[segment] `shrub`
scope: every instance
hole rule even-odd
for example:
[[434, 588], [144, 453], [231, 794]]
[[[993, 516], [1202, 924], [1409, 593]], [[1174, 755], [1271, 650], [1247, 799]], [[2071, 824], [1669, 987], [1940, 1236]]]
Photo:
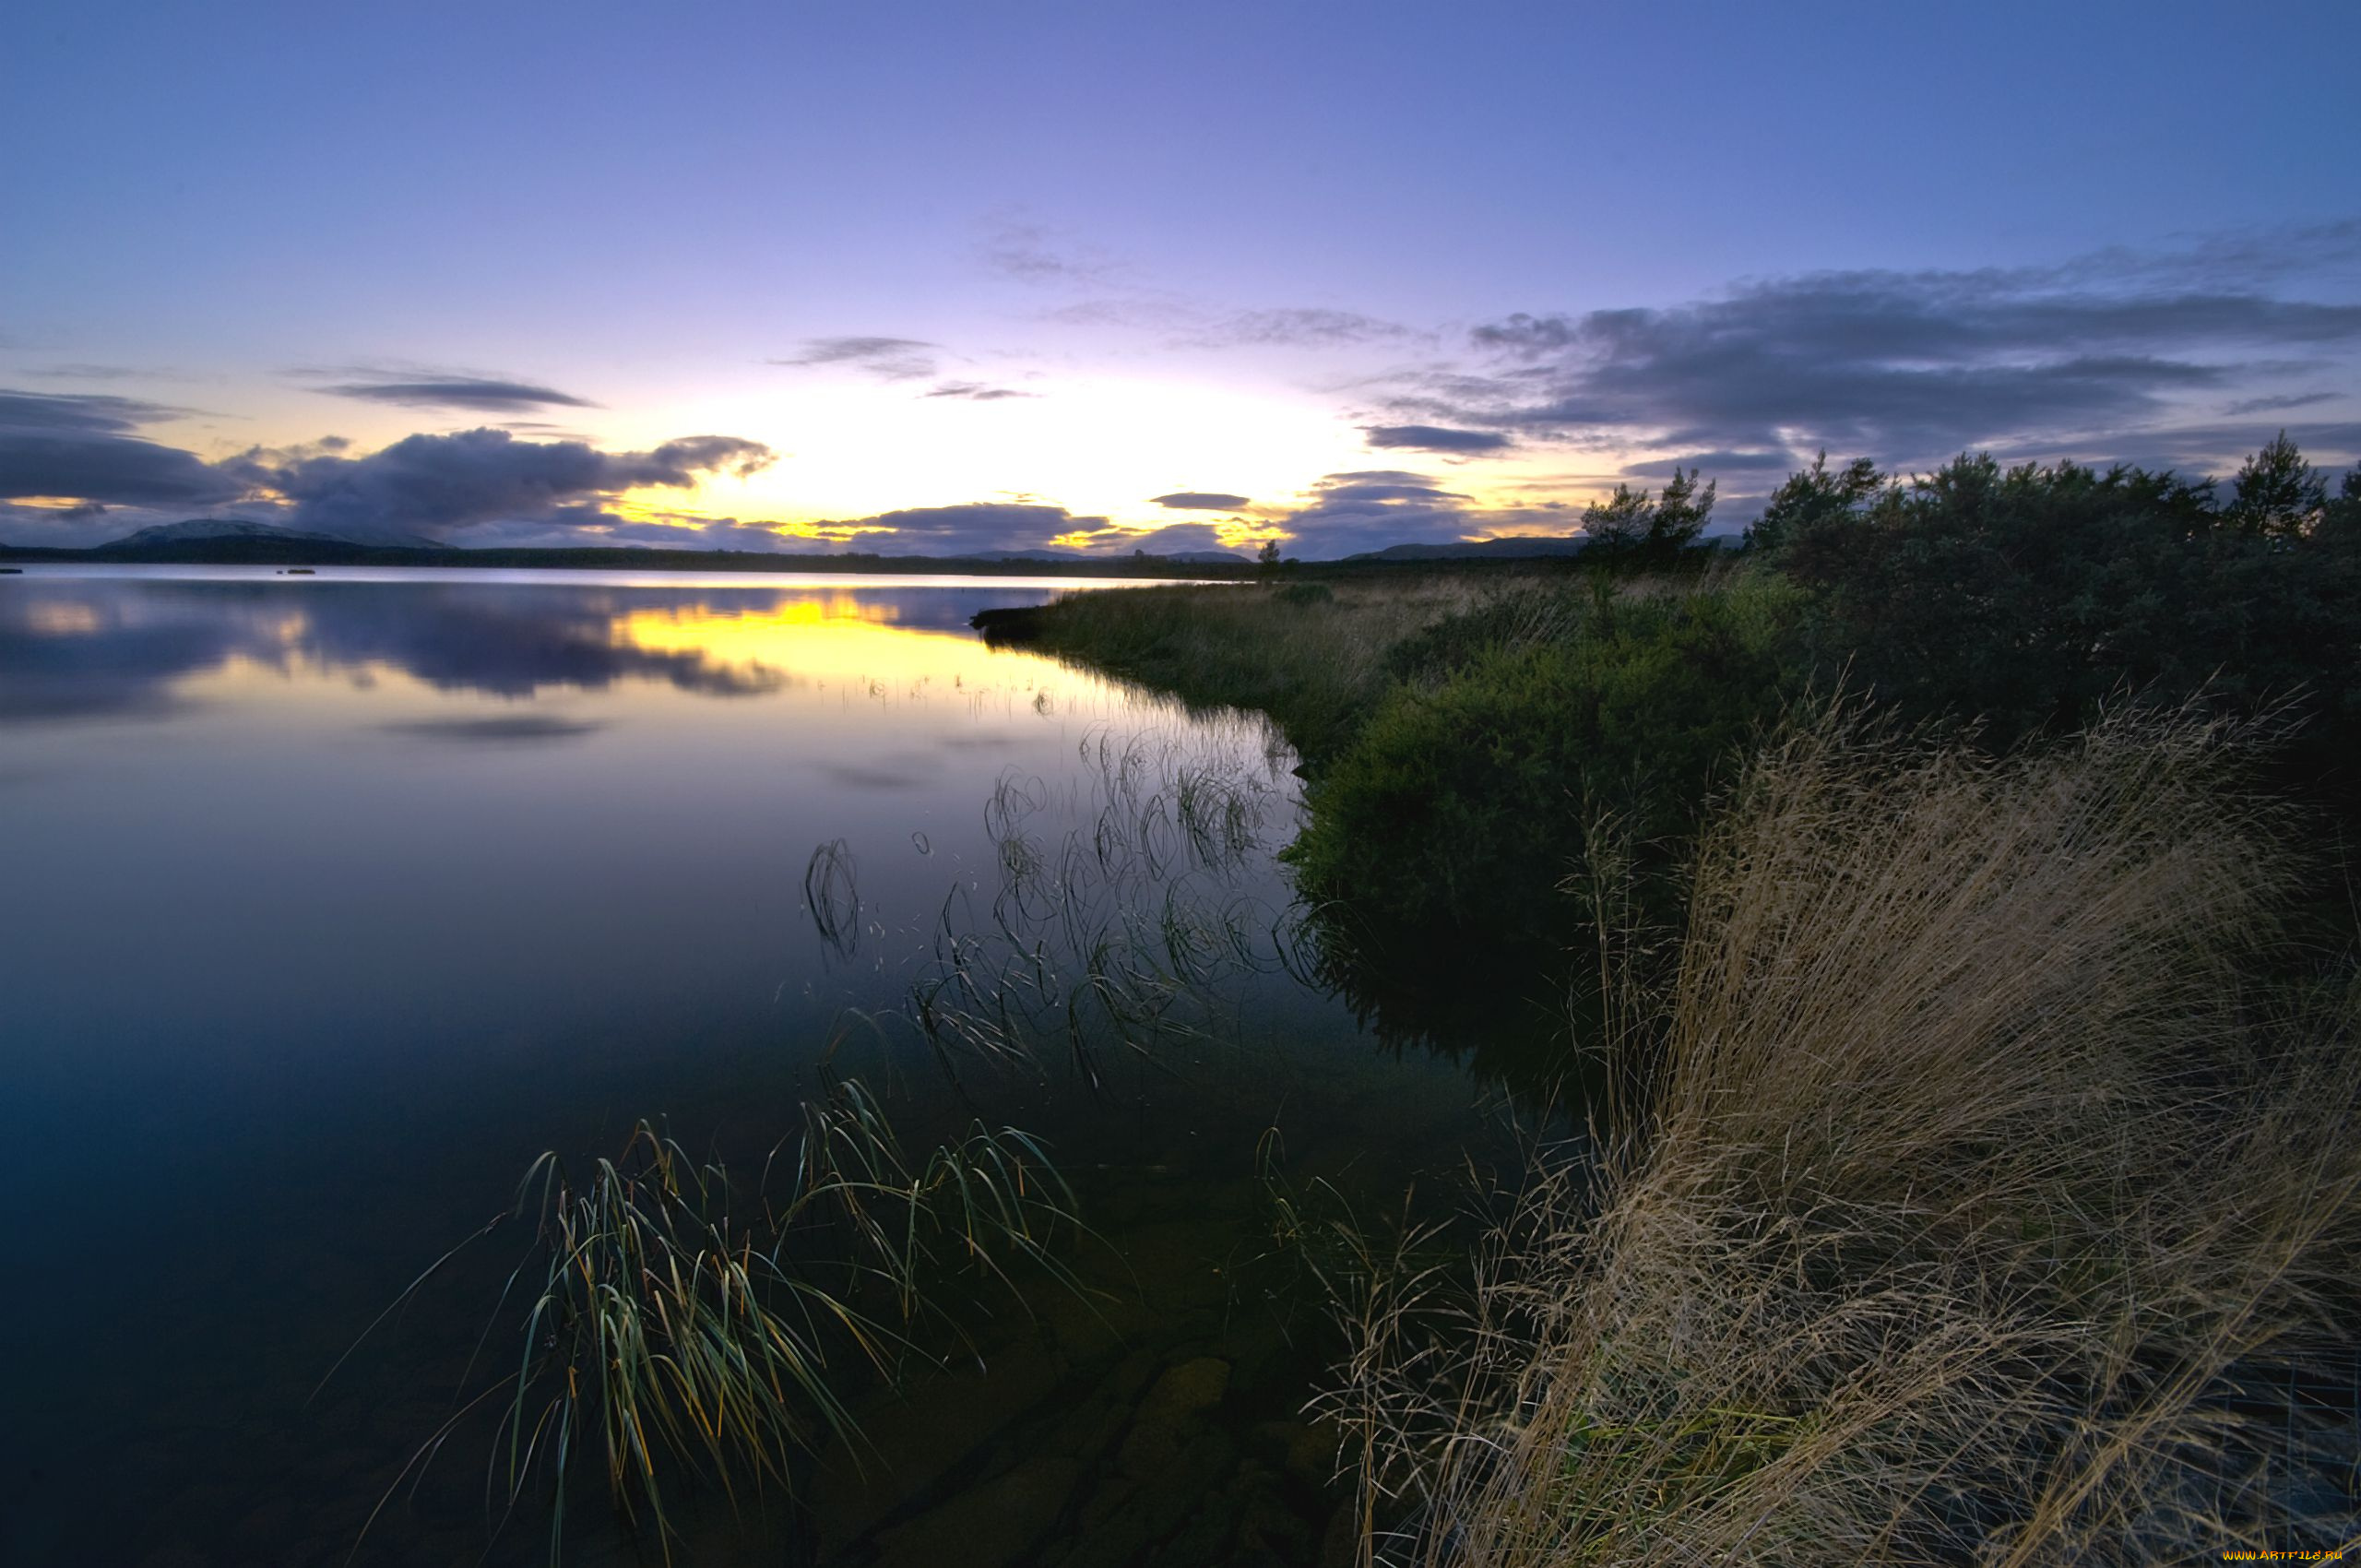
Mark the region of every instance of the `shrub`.
[[1782, 654], [1794, 596], [1774, 579], [1757, 575], [1683, 596], [1602, 598], [1580, 614], [1571, 636], [1513, 637], [1507, 631], [1545, 618], [1539, 600], [1497, 600], [1429, 630], [1406, 654], [1441, 679], [1398, 685], [1309, 793], [1310, 823], [1287, 855], [1308, 897], [1349, 907], [1358, 956], [1384, 963], [1459, 963], [1477, 951], [1532, 971], [1532, 962], [1579, 934], [1581, 908], [1560, 887], [1581, 865], [1582, 831], [1605, 817], [1667, 862], [1691, 831], [1721, 765], [1792, 695], [1795, 684]]

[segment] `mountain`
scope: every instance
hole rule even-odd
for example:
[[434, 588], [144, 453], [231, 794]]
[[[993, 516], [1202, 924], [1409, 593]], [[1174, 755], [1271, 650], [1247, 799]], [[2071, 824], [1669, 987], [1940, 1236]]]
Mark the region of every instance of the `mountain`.
[[183, 543], [190, 540], [231, 538], [316, 542], [336, 541], [335, 536], [297, 530], [268, 524], [231, 518], [201, 518], [148, 527], [100, 547], [109, 549], [141, 549]]
[[447, 548], [432, 540], [411, 536], [384, 536], [362, 540], [234, 518], [200, 518], [148, 527], [94, 548], [106, 551], [140, 551], [183, 546], [196, 541], [231, 540], [267, 541], [287, 544], [350, 546], [429, 550]]
[[1579, 554], [1590, 542], [1584, 535], [1512, 537], [1437, 544], [1400, 544], [1346, 557], [1350, 562], [1406, 562], [1562, 556]]

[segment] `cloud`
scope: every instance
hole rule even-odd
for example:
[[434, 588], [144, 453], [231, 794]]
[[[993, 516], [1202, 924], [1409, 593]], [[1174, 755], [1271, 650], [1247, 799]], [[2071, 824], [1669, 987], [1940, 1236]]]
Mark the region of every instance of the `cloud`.
[[179, 415], [183, 410], [111, 395], [38, 393], [0, 389], [0, 500], [51, 496], [102, 505], [203, 506], [236, 499], [249, 485], [189, 453], [129, 434], [143, 425]]
[[1047, 549], [1057, 536], [1105, 528], [1109, 520], [1103, 517], [1077, 517], [1062, 506], [1028, 502], [981, 502], [953, 505], [903, 509], [855, 519], [836, 520], [819, 525], [820, 529], [853, 537], [852, 549], [893, 553], [955, 554]]
[[1152, 504], [1173, 510], [1235, 510], [1249, 505], [1250, 497], [1225, 493], [1177, 492], [1151, 498]]
[[1181, 339], [1186, 346], [1219, 348], [1263, 346], [1328, 348], [1395, 340], [1421, 335], [1403, 326], [1353, 312], [1312, 307], [1248, 310], [1223, 316]]
[[0, 429], [26, 432], [57, 432], [82, 434], [116, 434], [184, 414], [187, 410], [109, 394], [52, 394], [0, 389]]
[[986, 268], [1020, 282], [1032, 285], [1086, 284], [1099, 281], [1126, 270], [1123, 265], [1097, 247], [1086, 244], [1048, 227], [1021, 220], [1002, 220], [990, 224], [978, 254]]
[[[2227, 283], [2222, 258], [2200, 249], [2178, 257], [2138, 258], [2113, 252], [2051, 269], [1827, 272], [1748, 283], [1716, 297], [1669, 307], [1511, 315], [1475, 327], [1468, 340], [1484, 362], [1475, 374], [1429, 373], [1406, 380], [1393, 406], [1402, 413], [1607, 451], [1650, 445], [1758, 453], [1816, 450], [1867, 454], [1897, 468], [1931, 462], [1965, 448], [2113, 439], [2164, 430], [2194, 411], [2195, 398], [2283, 377], [2361, 344], [2361, 305], [2283, 298]], [[2321, 244], [2347, 243], [2331, 229]]]
[[1225, 538], [1221, 528], [1212, 523], [1192, 522], [1169, 524], [1145, 529], [1110, 525], [1078, 530], [1063, 537], [1059, 542], [1099, 557], [1130, 555], [1135, 552], [1158, 556], [1216, 551], [1246, 560], [1254, 554], [1255, 543]]
[[2314, 391], [2304, 393], [2259, 397], [2229, 404], [2223, 411], [2225, 415], [2236, 416], [2296, 409], [2335, 400], [2339, 395], [2330, 391]]
[[1472, 496], [1442, 487], [1429, 476], [1402, 469], [1349, 470], [1325, 476], [1312, 486], [1304, 504], [1277, 520], [1296, 543], [1290, 552], [1308, 558], [1332, 558], [1405, 542], [1447, 542], [1487, 537], [1497, 531], [1573, 531], [1579, 517], [1549, 505], [1507, 508], [1481, 506]]
[[799, 355], [767, 361], [772, 364], [791, 367], [847, 365], [885, 380], [909, 380], [931, 376], [936, 373], [938, 345], [923, 340], [882, 336], [850, 336], [806, 339]]
[[1419, 424], [1361, 427], [1368, 444], [1371, 448], [1418, 450], [1446, 454], [1485, 453], [1503, 450], [1513, 445], [1512, 438], [1504, 434]]
[[597, 403], [542, 386], [512, 380], [457, 374], [422, 379], [404, 379], [372, 374], [369, 378], [321, 386], [316, 389], [329, 395], [391, 405], [461, 409], [480, 412], [529, 411], [543, 407], [598, 408]]
[[504, 430], [478, 429], [445, 435], [414, 434], [364, 457], [321, 455], [274, 463], [272, 454], [255, 453], [229, 464], [252, 482], [277, 491], [292, 505], [292, 526], [357, 539], [423, 536], [439, 540], [492, 522], [520, 519], [588, 520], [574, 509], [638, 487], [691, 488], [705, 474], [725, 472], [743, 477], [768, 466], [777, 455], [765, 445], [735, 437], [702, 435], [668, 442], [645, 452], [609, 453], [579, 441], [522, 442]]
[[1045, 313], [1043, 319], [1068, 326], [1155, 332], [1165, 335], [1168, 349], [1226, 350], [1260, 347], [1332, 349], [1417, 339], [1431, 340], [1431, 334], [1358, 313], [1311, 306], [1225, 311], [1178, 293], [1144, 291], [1081, 300]]
[[46, 380], [99, 381], [151, 380], [187, 380], [188, 376], [164, 369], [83, 362], [25, 368], [20, 374]]
[[921, 396], [929, 398], [946, 398], [978, 401], [989, 401], [1038, 397], [1036, 393], [969, 381], [944, 381]]
[[1690, 453], [1686, 456], [1626, 464], [1618, 470], [1620, 476], [1669, 478], [1677, 469], [1700, 470], [1707, 476], [1734, 473], [1767, 473], [1784, 477], [1809, 465], [1786, 450], [1754, 451], [1718, 450]]

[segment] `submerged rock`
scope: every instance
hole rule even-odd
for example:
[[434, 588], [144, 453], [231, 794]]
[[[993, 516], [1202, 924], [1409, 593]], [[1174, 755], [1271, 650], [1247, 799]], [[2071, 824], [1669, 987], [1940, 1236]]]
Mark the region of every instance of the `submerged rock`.
[[1057, 1522], [1082, 1475], [1081, 1467], [1071, 1458], [1051, 1455], [1037, 1458], [954, 1497], [939, 1506], [882, 1534], [878, 1568], [931, 1568], [955, 1563], [959, 1568], [1001, 1568], [1023, 1559]]
[[1040, 1404], [1066, 1377], [1065, 1362], [1035, 1346], [1020, 1343], [997, 1351], [983, 1364], [934, 1379], [911, 1389], [908, 1397], [860, 1414], [860, 1433], [833, 1446], [814, 1484], [812, 1512], [821, 1556], [832, 1556], [913, 1502], [1011, 1423]]
[[1203, 1357], [1169, 1368], [1143, 1401], [1118, 1458], [1118, 1467], [1128, 1476], [1147, 1477], [1178, 1458], [1188, 1437], [1202, 1424], [1204, 1414], [1219, 1405], [1228, 1388], [1231, 1368], [1228, 1362], [1213, 1357]]

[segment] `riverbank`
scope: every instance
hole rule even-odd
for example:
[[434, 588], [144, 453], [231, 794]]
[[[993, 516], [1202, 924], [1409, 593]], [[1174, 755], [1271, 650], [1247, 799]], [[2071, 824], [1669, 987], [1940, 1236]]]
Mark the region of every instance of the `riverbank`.
[[[2296, 904], [2339, 873], [2295, 827], [2319, 817], [2265, 787], [2308, 754], [2206, 692], [2028, 749], [2012, 744], [2042, 707], [2076, 715], [2107, 672], [2103, 656], [1997, 683], [1984, 647], [1925, 648], [1916, 625], [1866, 635], [1821, 580], [1763, 564], [1668, 580], [1605, 576], [1360, 591], [1311, 583], [1077, 596], [984, 630], [1182, 697], [1266, 711], [1304, 754], [1310, 818], [1289, 858], [1348, 990], [1424, 960], [1467, 981], [1508, 968], [1574, 1010], [1562, 1065], [1605, 1057], [1620, 1099], [1595, 1103], [1607, 1157], [1493, 1199], [1510, 1217], [1476, 1253], [1464, 1290], [1419, 1272], [1345, 1292], [1354, 1339], [1328, 1408], [1355, 1432], [1368, 1541], [1431, 1564], [1857, 1561], [2143, 1562], [2236, 1549], [2331, 1548], [2360, 1529], [2361, 1407], [2351, 1348], [2361, 1322], [2361, 1171], [2351, 924], [2294, 919]], [[1999, 724], [1923, 731], [1935, 705], [1834, 699], [1836, 670], [1910, 659], [1922, 691], [2011, 698]], [[2228, 671], [2253, 691], [2271, 671]]]

